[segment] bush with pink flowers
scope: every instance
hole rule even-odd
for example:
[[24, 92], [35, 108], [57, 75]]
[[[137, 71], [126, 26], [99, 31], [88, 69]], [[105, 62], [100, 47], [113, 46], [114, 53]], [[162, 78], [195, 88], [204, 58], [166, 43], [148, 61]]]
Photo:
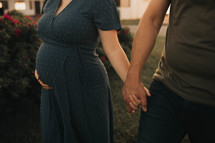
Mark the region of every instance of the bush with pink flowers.
[[14, 97], [18, 97], [27, 93], [31, 88], [34, 83], [33, 72], [35, 67], [34, 62], [35, 64], [35, 56], [38, 48], [41, 42], [36, 33], [37, 22], [33, 19], [18, 12], [13, 11], [0, 17], [0, 98], [4, 98], [1, 96]]

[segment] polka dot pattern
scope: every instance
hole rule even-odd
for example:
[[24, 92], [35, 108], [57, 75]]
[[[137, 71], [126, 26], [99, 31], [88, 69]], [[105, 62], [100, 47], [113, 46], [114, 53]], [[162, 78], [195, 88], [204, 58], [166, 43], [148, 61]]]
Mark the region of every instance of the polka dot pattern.
[[106, 69], [96, 53], [96, 47], [98, 44], [98, 28], [102, 30], [118, 30], [121, 28], [116, 8], [113, 0], [72, 0], [67, 7], [56, 16], [55, 16], [60, 0], [45, 0], [42, 10], [42, 16], [38, 24], [37, 31], [43, 42], [38, 51], [36, 59], [36, 69], [41, 80], [52, 87], [52, 90], [46, 90], [42, 88], [41, 99], [41, 117], [42, 139], [42, 143], [113, 143], [113, 117], [111, 93]]

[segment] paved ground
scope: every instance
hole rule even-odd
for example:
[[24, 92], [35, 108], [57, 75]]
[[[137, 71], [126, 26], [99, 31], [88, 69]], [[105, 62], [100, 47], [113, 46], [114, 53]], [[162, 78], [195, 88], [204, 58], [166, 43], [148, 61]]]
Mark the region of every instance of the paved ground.
[[[160, 36], [165, 36], [166, 34], [167, 24], [166, 24], [162, 25], [162, 26], [159, 33]], [[138, 25], [126, 25], [126, 27], [129, 27], [131, 32], [134, 33], [136, 32], [137, 26]]]

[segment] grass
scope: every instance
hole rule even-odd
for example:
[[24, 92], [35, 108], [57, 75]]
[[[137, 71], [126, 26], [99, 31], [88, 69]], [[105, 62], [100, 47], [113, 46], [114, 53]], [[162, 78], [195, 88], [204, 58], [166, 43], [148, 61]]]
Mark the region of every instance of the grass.
[[40, 116], [39, 109], [40, 109], [39, 105], [40, 103], [39, 96], [34, 97], [30, 97], [26, 96], [19, 99], [10, 102], [7, 106], [7, 108], [1, 109], [0, 120], [1, 123], [0, 128], [0, 142], [3, 143], [40, 143], [40, 137], [41, 139], [40, 132]]
[[[1, 109], [0, 120], [1, 123], [0, 128], [0, 143], [40, 143], [41, 138], [40, 127], [39, 105], [40, 101], [39, 95], [38, 97], [30, 98], [27, 96], [15, 102], [8, 103], [10, 104], [7, 106], [12, 108]], [[111, 85], [111, 89], [113, 94], [114, 120], [115, 127], [114, 128], [114, 133], [115, 143], [135, 143], [137, 138], [138, 123], [140, 114], [140, 112], [131, 115], [127, 113], [125, 105], [123, 99], [121, 95], [121, 91], [122, 83], [118, 76], [113, 71], [109, 71], [109, 76]], [[164, 45], [165, 37], [158, 37], [155, 47], [150, 56], [143, 70], [142, 80], [147, 88], [152, 80], [152, 76], [157, 66], [160, 56], [160, 54]], [[188, 143], [190, 142], [186, 139], [181, 143]]]

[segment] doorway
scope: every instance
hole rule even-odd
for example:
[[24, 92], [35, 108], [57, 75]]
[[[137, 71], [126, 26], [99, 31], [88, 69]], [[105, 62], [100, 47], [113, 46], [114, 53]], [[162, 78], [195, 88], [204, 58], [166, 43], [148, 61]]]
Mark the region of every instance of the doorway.
[[37, 15], [41, 14], [40, 3], [40, 1], [35, 1], [35, 15]]

